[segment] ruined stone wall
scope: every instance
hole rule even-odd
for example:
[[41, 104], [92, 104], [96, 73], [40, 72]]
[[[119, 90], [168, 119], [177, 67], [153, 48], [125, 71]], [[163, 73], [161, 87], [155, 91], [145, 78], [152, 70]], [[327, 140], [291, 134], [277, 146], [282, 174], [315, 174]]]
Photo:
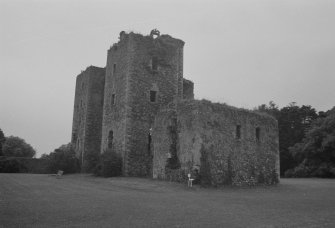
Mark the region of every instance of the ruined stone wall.
[[[243, 185], [272, 184], [277, 182], [279, 177], [279, 166], [278, 135], [277, 122], [271, 117], [259, 114], [246, 110], [236, 108], [220, 104], [216, 104], [206, 101], [184, 101], [178, 105], [177, 115], [178, 123], [178, 158], [181, 164], [180, 173], [185, 175], [189, 172], [194, 173], [195, 168], [200, 170], [201, 180], [202, 184], [219, 185]], [[153, 134], [154, 160], [153, 178], [164, 177], [164, 170], [161, 169], [163, 163], [168, 160], [169, 147], [168, 143], [160, 144], [162, 139], [164, 139], [164, 128], [167, 128], [166, 124], [159, 126], [159, 122], [154, 128]], [[157, 120], [161, 119], [165, 119], [164, 123], [168, 123], [169, 116], [166, 111], [161, 113], [157, 116]], [[239, 138], [237, 135], [237, 126], [240, 126], [240, 133]], [[256, 129], [258, 129], [259, 140], [256, 136]]]
[[185, 79], [183, 79], [183, 99], [192, 99], [190, 100], [194, 99], [194, 83], [192, 81]]
[[[151, 175], [152, 155], [150, 150], [149, 139], [150, 130], [153, 126], [154, 118], [159, 109], [171, 102], [182, 98], [183, 85], [182, 84], [182, 51], [184, 42], [166, 35], [160, 36], [154, 39], [152, 36], [143, 36], [139, 34], [130, 33], [130, 36], [134, 46], [133, 52], [136, 57], [132, 59], [130, 72], [128, 93], [129, 93], [128, 102], [130, 108], [128, 114], [129, 117], [127, 131], [128, 140], [127, 143], [127, 174], [134, 176], [144, 176]], [[151, 102], [150, 98], [150, 91], [156, 91], [156, 100]], [[152, 66], [156, 60], [156, 68]]]
[[75, 146], [76, 156], [82, 160], [82, 156], [84, 147], [85, 129], [86, 125], [87, 109], [88, 85], [88, 79], [89, 81], [88, 72], [85, 71], [83, 72], [77, 76], [76, 81], [75, 97], [74, 106], [73, 120], [72, 133], [71, 143]]
[[92, 169], [91, 161], [98, 158], [99, 150], [101, 139], [103, 92], [104, 88], [105, 68], [90, 66], [83, 72], [77, 76], [76, 83], [76, 87], [74, 107], [73, 124], [71, 141], [75, 148], [76, 154], [81, 161], [82, 167], [84, 171]]

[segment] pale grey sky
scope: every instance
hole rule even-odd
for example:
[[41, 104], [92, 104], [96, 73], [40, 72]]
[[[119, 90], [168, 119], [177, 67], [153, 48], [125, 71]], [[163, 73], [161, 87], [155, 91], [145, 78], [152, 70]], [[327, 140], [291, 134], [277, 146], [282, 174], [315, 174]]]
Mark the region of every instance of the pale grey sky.
[[133, 31], [148, 34], [152, 28], [158, 28], [162, 34], [169, 34], [186, 42], [184, 49], [184, 77], [195, 82], [195, 96], [240, 107], [251, 108], [272, 100], [281, 107], [294, 101], [301, 105], [310, 105], [320, 111], [326, 111], [335, 105], [335, 0], [208, 0], [204, 1], [148, 0], [85, 1], [81, 0], [33, 1], [0, 0], [0, 126], [6, 136], [15, 135], [23, 138], [35, 148], [39, 155], [50, 152], [61, 145], [70, 142], [76, 76], [89, 65], [105, 66], [107, 50], [117, 40], [120, 30]]

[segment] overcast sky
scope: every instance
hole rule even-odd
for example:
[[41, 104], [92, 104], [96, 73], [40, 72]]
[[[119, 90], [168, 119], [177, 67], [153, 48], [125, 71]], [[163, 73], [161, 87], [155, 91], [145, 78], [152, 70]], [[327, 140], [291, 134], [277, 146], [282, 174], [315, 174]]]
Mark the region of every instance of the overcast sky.
[[149, 34], [151, 29], [156, 28], [163, 34], [167, 34], [185, 41], [184, 54], [184, 77], [195, 82], [195, 95], [197, 99], [205, 98], [213, 101], [224, 102], [237, 107], [252, 108], [271, 100], [282, 107], [294, 101], [299, 105], [310, 105], [320, 111], [326, 111], [335, 106], [335, 0], [266, 0], [170, 1], [147, 0], [127, 1], [73, 1], [12, 1], [0, 0], [0, 126], [6, 136], [13, 135], [23, 138], [37, 150], [38, 156], [44, 153], [49, 153], [61, 145], [70, 142], [71, 134], [76, 76], [89, 65], [104, 67], [106, 63], [107, 49], [118, 40], [119, 32], [123, 30]]

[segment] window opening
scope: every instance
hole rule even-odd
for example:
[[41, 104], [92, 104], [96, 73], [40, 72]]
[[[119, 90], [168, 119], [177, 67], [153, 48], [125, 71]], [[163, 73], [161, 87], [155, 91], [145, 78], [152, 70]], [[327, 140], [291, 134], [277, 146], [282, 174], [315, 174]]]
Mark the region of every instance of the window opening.
[[236, 125], [236, 138], [239, 139], [241, 138], [241, 125]]
[[256, 129], [256, 141], [259, 142], [260, 140], [260, 129], [258, 126]]
[[150, 132], [148, 135], [148, 155], [151, 155], [151, 147], [152, 137]]
[[108, 138], [108, 148], [112, 148], [113, 142], [113, 132], [112, 129], [109, 133]]
[[156, 57], [152, 57], [152, 70], [158, 70], [158, 58]]
[[116, 71], [116, 64], [114, 62], [113, 67], [113, 76]]
[[111, 103], [113, 105], [115, 105], [115, 94], [112, 94], [112, 98]]
[[157, 98], [157, 91], [150, 90], [150, 102], [156, 102]]

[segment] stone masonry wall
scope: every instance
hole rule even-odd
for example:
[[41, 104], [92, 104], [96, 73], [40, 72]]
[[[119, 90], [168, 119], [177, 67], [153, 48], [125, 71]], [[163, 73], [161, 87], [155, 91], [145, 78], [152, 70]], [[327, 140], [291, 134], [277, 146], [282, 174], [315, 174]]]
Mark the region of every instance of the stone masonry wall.
[[91, 161], [98, 156], [101, 138], [102, 115], [103, 93], [104, 85], [105, 69], [97, 67], [91, 66], [77, 76], [76, 83], [76, 89], [75, 96], [73, 120], [72, 137], [71, 142], [75, 147], [76, 155], [80, 160], [84, 171], [90, 170], [95, 165], [87, 161]]
[[[150, 131], [152, 127], [156, 113], [163, 107], [169, 103], [182, 98], [183, 85], [182, 84], [182, 51], [184, 42], [166, 35], [160, 36], [154, 39], [152, 36], [144, 36], [132, 33], [130, 35], [134, 46], [134, 53], [136, 57], [132, 59], [130, 72], [128, 94], [129, 92], [128, 103], [130, 108], [128, 113], [129, 119], [127, 130], [127, 174], [133, 176], [151, 176], [152, 156], [149, 143]], [[154, 102], [150, 101], [150, 91], [156, 91], [156, 99]], [[153, 59], [157, 60], [157, 70], [153, 66]]]
[[166, 174], [166, 169], [167, 161], [170, 156], [170, 147], [172, 143], [169, 130], [173, 123], [172, 122], [173, 118], [176, 118], [176, 111], [173, 109], [169, 109], [167, 108], [160, 111], [160, 113], [156, 116], [153, 127], [152, 141], [153, 163], [152, 172], [153, 178], [157, 179], [167, 179]]
[[83, 72], [77, 76], [76, 81], [75, 95], [74, 108], [73, 118], [72, 135], [71, 143], [75, 146], [76, 154], [78, 158], [82, 161], [83, 159], [82, 154], [83, 156], [84, 144], [85, 133], [87, 110], [88, 85], [89, 76], [87, 71]]
[[[184, 101], [178, 105], [177, 115], [178, 123], [178, 157], [181, 164], [180, 171], [185, 175], [189, 172], [194, 173], [195, 168], [199, 170], [202, 184], [217, 185], [242, 185], [273, 184], [278, 182], [279, 178], [279, 166], [278, 135], [277, 122], [271, 117], [246, 110], [236, 108], [220, 104], [216, 104], [206, 101]], [[154, 166], [153, 174], [154, 178], [164, 177], [164, 171], [160, 167], [168, 158], [169, 145], [167, 143], [161, 144], [161, 139], [165, 138], [163, 129], [167, 126], [163, 125], [161, 126], [155, 126], [153, 133], [154, 161]], [[165, 119], [164, 123], [168, 123], [169, 116], [166, 111], [161, 113], [157, 116], [157, 120], [161, 119]], [[240, 137], [237, 137], [237, 126], [240, 126]], [[259, 129], [259, 140], [256, 136], [256, 129]]]
[[[101, 148], [101, 153], [109, 149], [110, 149], [119, 154], [124, 158], [126, 155], [127, 136], [126, 131], [128, 119], [129, 106], [128, 103], [128, 85], [131, 62], [134, 57], [133, 46], [128, 34], [121, 37], [120, 41], [112, 46], [108, 51], [107, 58], [104, 100], [104, 106]], [[112, 143], [109, 143], [109, 138], [111, 130], [113, 133]], [[124, 159], [124, 167], [123, 171], [125, 175], [126, 160]], [[113, 95], [114, 97], [114, 105], [113, 102]]]
[[102, 120], [104, 97], [105, 71], [105, 68], [100, 68], [91, 66], [89, 69], [90, 72], [88, 93], [87, 106], [86, 128], [85, 133], [85, 140], [84, 149], [85, 147], [83, 170], [88, 171], [92, 171], [97, 163], [99, 158], [101, 141], [102, 133]]

